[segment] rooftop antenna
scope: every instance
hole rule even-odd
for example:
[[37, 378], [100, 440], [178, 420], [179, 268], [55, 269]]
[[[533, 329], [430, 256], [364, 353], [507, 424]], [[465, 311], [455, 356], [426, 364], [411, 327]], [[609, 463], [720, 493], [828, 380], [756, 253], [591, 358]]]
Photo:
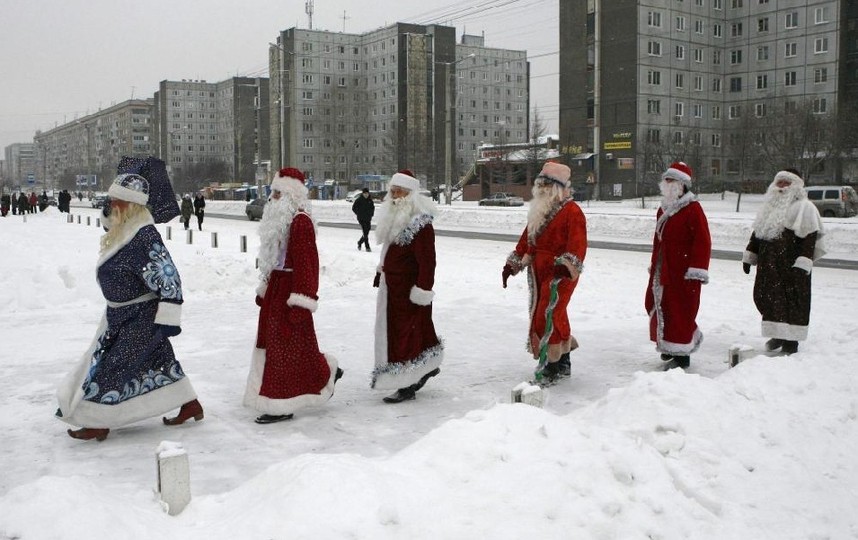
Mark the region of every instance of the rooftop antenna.
[[346, 20], [352, 18], [346, 16], [346, 12], [344, 9], [342, 18], [343, 20], [343, 33], [345, 33], [345, 28]]
[[311, 31], [313, 28], [312, 20], [314, 9], [314, 0], [305, 0], [305, 12], [308, 16], [308, 27]]
[[130, 99], [133, 100], [134, 98], [134, 94], [136, 87], [137, 86], [131, 86], [131, 95]]

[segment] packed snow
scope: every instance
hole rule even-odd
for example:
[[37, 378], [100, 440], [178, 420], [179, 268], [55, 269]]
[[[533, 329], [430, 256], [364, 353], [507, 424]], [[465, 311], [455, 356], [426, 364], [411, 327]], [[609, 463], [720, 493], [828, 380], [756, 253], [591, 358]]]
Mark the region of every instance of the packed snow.
[[[90, 343], [105, 305], [94, 278], [98, 246], [97, 210], [73, 206], [74, 223], [51, 207], [43, 214], [0, 218], [2, 356], [0, 362], [0, 540], [115, 538], [132, 539], [339, 538], [786, 539], [858, 538], [858, 379], [855, 368], [858, 285], [855, 271], [820, 267], [814, 270], [810, 337], [791, 358], [754, 353], [732, 370], [727, 363], [730, 346], [760, 349], [764, 341], [751, 296], [754, 277], [743, 274], [738, 260], [712, 260], [698, 320], [706, 338], [688, 370], [665, 371], [650, 341], [643, 305], [649, 253], [591, 248], [568, 312], [580, 348], [573, 353], [573, 377], [549, 389], [544, 408], [509, 403], [512, 390], [531, 377], [535, 363], [524, 350], [527, 315], [526, 278], [515, 276], [503, 290], [499, 272], [514, 242], [438, 235], [434, 320], [447, 348], [444, 366], [413, 401], [389, 406], [370, 388], [376, 289], [371, 286], [379, 255], [356, 250], [359, 231], [346, 201], [313, 202], [318, 222], [350, 224], [318, 228], [322, 271], [316, 324], [321, 350], [335, 354], [346, 373], [327, 405], [298, 413], [293, 421], [261, 426], [241, 403], [259, 311], [254, 302], [257, 222], [211, 217], [217, 214], [243, 215], [244, 203], [211, 201], [202, 232], [195, 230], [191, 244], [178, 220], [158, 226], [181, 273], [184, 288], [183, 333], [171, 341], [205, 408], [205, 420], [169, 428], [155, 418], [112, 431], [105, 442], [72, 440], [65, 433], [67, 425], [55, 419], [55, 387]], [[648, 244], [654, 227], [655, 203], [583, 203], [591, 240]], [[189, 455], [193, 499], [178, 517], [163, 512], [156, 491], [156, 454], [166, 440], [180, 444]], [[735, 195], [703, 197], [716, 248], [739, 253], [743, 250], [760, 197], [744, 196], [738, 213]], [[519, 234], [528, 208], [500, 209], [459, 202], [439, 210], [437, 230]], [[824, 220], [829, 258], [857, 260], [858, 218]], [[241, 235], [247, 236], [248, 252], [239, 250]]]

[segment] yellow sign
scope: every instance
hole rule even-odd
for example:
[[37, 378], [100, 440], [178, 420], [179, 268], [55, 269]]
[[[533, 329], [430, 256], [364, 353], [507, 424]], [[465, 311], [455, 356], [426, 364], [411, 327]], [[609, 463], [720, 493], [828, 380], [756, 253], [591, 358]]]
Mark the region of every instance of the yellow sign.
[[631, 149], [632, 145], [631, 141], [621, 141], [619, 142], [607, 142], [603, 143], [603, 150], [610, 150]]

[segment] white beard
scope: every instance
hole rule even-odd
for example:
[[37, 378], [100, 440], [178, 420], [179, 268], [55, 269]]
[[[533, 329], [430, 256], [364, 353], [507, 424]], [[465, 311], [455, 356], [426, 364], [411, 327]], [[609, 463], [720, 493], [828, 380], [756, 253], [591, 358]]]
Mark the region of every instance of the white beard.
[[279, 199], [270, 199], [265, 206], [259, 227], [260, 244], [259, 253], [259, 267], [261, 279], [265, 282], [272, 270], [282, 262], [288, 242], [291, 223], [298, 209], [289, 196], [284, 196]]
[[386, 198], [382, 204], [380, 210], [381, 215], [375, 232], [377, 244], [383, 244], [391, 242], [407, 227], [414, 217], [415, 211], [415, 206], [410, 196], [397, 199]]
[[535, 185], [532, 191], [533, 197], [529, 203], [528, 217], [527, 222], [527, 229], [529, 234], [535, 234], [543, 224], [546, 217], [557, 205], [563, 198], [563, 190], [558, 186], [552, 186], [549, 188], [541, 188]]
[[675, 181], [671, 182], [661, 181], [659, 185], [660, 191], [662, 195], [662, 200], [661, 205], [665, 208], [679, 200], [683, 196], [684, 186], [679, 182]]
[[767, 196], [764, 205], [757, 214], [753, 226], [753, 230], [757, 239], [768, 240], [773, 240], [779, 237], [783, 231], [786, 225], [788, 211], [791, 205], [796, 199], [795, 189], [791, 186], [784, 188], [778, 188], [774, 183], [767, 189]]

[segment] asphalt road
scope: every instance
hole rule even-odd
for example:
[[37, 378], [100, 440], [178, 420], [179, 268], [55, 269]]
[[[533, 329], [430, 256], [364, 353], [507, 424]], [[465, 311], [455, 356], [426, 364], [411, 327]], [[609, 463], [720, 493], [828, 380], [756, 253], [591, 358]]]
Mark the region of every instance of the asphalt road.
[[[519, 235], [500, 233], [465, 231], [435, 230], [436, 235], [463, 238], [476, 239], [514, 243], [518, 241]], [[651, 246], [643, 244], [601, 241], [591, 241], [587, 242], [589, 248], [641, 252], [651, 252]], [[858, 270], [858, 261], [838, 259], [822, 258], [814, 263], [815, 267], [844, 269], [849, 270]], [[712, 255], [713, 259], [741, 261], [743, 252], [739, 251], [713, 250]], [[319, 227], [327, 227], [342, 228], [359, 230], [359, 224], [353, 223], [318, 222]], [[247, 220], [246, 215], [234, 215], [207, 213], [206, 217], [229, 219]]]

